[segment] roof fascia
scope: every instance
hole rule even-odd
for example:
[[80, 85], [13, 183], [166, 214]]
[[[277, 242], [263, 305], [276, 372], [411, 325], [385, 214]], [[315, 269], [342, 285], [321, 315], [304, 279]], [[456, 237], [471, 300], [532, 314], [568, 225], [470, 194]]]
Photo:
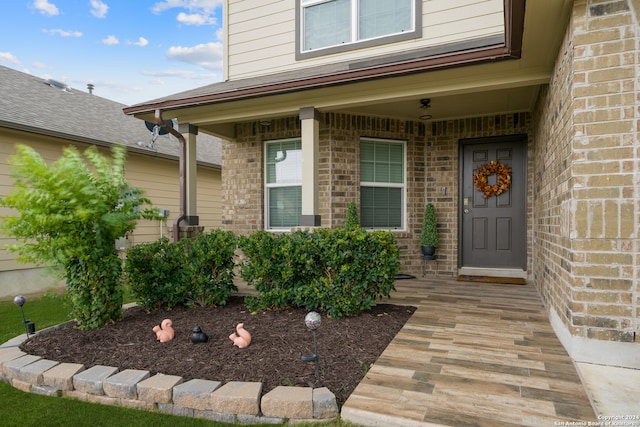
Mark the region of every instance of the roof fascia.
[[[8, 122], [0, 120], [0, 128], [10, 129], [16, 131], [34, 134], [49, 138], [62, 139], [72, 142], [109, 148], [115, 145], [120, 145], [125, 146], [128, 152], [139, 154], [150, 157], [162, 158], [174, 161], [178, 161], [178, 156], [156, 152], [152, 152], [148, 150], [128, 146], [124, 144], [118, 144], [77, 136], [55, 131]], [[206, 167], [214, 169], [221, 169], [222, 166], [207, 162], [198, 161], [197, 164]]]
[[525, 0], [504, 0], [505, 43], [501, 45], [484, 47], [461, 52], [446, 53], [423, 58], [402, 61], [390, 64], [376, 65], [361, 69], [341, 71], [312, 77], [280, 81], [276, 83], [251, 86], [210, 94], [138, 105], [124, 108], [124, 114], [139, 115], [153, 113], [156, 109], [167, 110], [195, 107], [206, 105], [301, 91], [322, 87], [340, 85], [376, 79], [387, 78], [457, 67], [521, 58], [524, 24]]

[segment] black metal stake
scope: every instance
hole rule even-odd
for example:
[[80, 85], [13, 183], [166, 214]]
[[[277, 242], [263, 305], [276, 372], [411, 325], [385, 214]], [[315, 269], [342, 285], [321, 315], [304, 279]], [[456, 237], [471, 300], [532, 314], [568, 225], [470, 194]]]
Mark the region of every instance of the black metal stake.
[[310, 330], [313, 334], [314, 344], [314, 354], [310, 355], [303, 355], [301, 358], [302, 361], [305, 362], [315, 361], [316, 370], [317, 384], [318, 389], [321, 387], [320, 374], [319, 361], [317, 341], [316, 330]]
[[316, 330], [313, 330], [314, 346], [315, 359], [316, 371], [317, 383], [317, 387], [320, 388], [320, 379], [319, 360], [317, 342]]
[[23, 323], [28, 340], [30, 339], [29, 334], [35, 334], [35, 324], [29, 320], [25, 319], [24, 311], [23, 306], [26, 302], [26, 298], [22, 295], [18, 295], [13, 299], [14, 304], [19, 306], [21, 310], [22, 317]]
[[29, 334], [29, 326], [33, 323], [29, 320], [26, 320], [25, 318], [23, 306], [21, 305], [20, 307], [22, 315], [23, 323], [27, 337], [28, 341], [30, 339]]

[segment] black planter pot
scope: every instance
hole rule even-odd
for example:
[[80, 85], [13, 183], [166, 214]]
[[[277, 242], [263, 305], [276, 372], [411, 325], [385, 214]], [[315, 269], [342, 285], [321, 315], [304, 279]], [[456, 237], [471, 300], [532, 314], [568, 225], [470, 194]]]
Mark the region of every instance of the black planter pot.
[[421, 246], [422, 254], [422, 258], [426, 260], [431, 260], [435, 259], [435, 255], [436, 248], [431, 246]]

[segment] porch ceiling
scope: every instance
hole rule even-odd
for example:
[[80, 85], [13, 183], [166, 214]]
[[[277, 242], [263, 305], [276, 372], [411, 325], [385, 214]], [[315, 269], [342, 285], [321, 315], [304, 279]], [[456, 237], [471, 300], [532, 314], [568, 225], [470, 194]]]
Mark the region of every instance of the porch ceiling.
[[[492, 114], [532, 111], [540, 86], [549, 82], [555, 59], [567, 25], [573, 0], [528, 0], [526, 4], [521, 58], [388, 78], [322, 87], [280, 94], [208, 104], [166, 112], [166, 117], [177, 117], [181, 123], [190, 123], [199, 127], [200, 131], [225, 138], [233, 138], [233, 123], [297, 114], [301, 107], [314, 107], [321, 111], [344, 112], [409, 120], [417, 120], [421, 114], [430, 114], [433, 120], [443, 120]], [[419, 107], [422, 98], [431, 98], [431, 108], [426, 110]], [[141, 114], [139, 118], [154, 119]]]

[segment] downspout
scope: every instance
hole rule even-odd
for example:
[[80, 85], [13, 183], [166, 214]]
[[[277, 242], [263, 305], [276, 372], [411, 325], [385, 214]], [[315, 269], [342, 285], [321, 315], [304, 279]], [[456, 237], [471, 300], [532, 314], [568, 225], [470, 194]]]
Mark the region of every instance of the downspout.
[[176, 244], [180, 238], [180, 232], [179, 225], [186, 217], [186, 187], [185, 174], [186, 148], [186, 142], [184, 136], [171, 126], [168, 126], [162, 117], [162, 109], [155, 109], [155, 119], [157, 124], [177, 138], [180, 144], [179, 155], [179, 169], [180, 187], [179, 214], [173, 222], [173, 240]]

